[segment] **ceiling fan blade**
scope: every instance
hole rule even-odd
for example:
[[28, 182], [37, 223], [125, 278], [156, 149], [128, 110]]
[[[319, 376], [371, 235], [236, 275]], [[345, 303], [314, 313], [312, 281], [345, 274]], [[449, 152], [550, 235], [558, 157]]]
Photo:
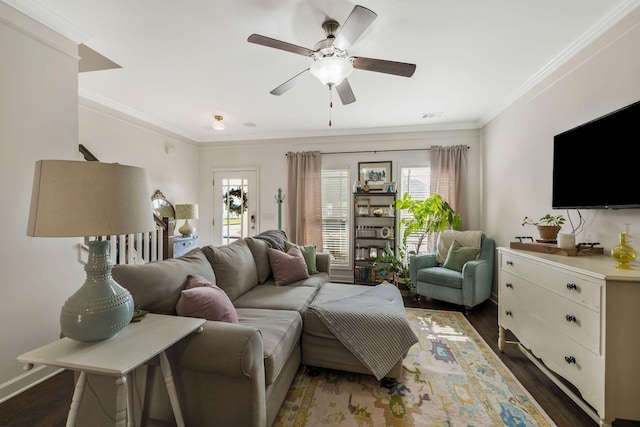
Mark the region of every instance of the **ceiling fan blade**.
[[307, 48], [299, 46], [279, 40], [256, 34], [252, 34], [252, 35], [248, 37], [247, 41], [253, 43], [282, 50], [298, 54], [305, 56], [312, 56], [315, 52]]
[[415, 64], [368, 58], [360, 57], [352, 57], [354, 68], [359, 69], [390, 74], [407, 77], [411, 77], [414, 73], [416, 68]]
[[351, 103], [355, 102], [356, 99], [349, 83], [346, 77], [341, 84], [335, 87], [337, 91], [343, 105], [347, 105]]
[[342, 27], [335, 39], [333, 45], [337, 48], [346, 51], [361, 35], [371, 24], [376, 19], [377, 14], [370, 10], [360, 5], [356, 5]]
[[274, 89], [270, 92], [273, 95], [277, 95], [277, 96], [281, 95], [290, 89], [297, 84], [298, 80], [310, 69], [306, 69], [304, 70]]

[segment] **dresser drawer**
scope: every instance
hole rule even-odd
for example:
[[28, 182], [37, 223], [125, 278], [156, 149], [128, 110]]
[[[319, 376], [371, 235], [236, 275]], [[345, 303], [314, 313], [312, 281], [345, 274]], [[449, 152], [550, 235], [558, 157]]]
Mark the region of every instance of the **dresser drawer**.
[[550, 290], [559, 295], [573, 300], [586, 305], [595, 310], [600, 310], [601, 296], [603, 283], [591, 277], [574, 272], [557, 268], [548, 264], [542, 264], [536, 261], [527, 259], [511, 254], [503, 254], [501, 269], [520, 277], [526, 278]]
[[509, 272], [502, 271], [500, 277], [500, 300], [507, 298], [528, 311], [546, 325], [544, 327], [562, 331], [595, 354], [600, 354], [600, 313], [595, 310], [568, 298], [560, 297], [548, 289]]
[[174, 257], [176, 258], [186, 254], [193, 249], [199, 247], [199, 236], [192, 236], [188, 237], [174, 237]]
[[583, 399], [595, 407], [602, 407], [602, 395], [604, 387], [604, 359], [590, 352], [567, 336], [561, 333], [554, 333], [547, 336], [545, 340], [540, 340], [537, 344], [538, 355], [548, 368], [572, 383], [582, 394]]

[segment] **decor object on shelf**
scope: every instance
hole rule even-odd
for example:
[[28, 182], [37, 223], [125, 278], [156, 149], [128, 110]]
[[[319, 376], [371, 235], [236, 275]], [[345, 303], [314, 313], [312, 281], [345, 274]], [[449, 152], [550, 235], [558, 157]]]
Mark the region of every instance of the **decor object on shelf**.
[[565, 217], [562, 214], [554, 216], [550, 214], [547, 214], [536, 221], [529, 217], [525, 216], [522, 222], [522, 226], [529, 225], [533, 225], [537, 228], [540, 238], [544, 242], [557, 242], [557, 236], [562, 226], [566, 221]]
[[109, 241], [103, 238], [109, 236], [150, 231], [155, 228], [149, 194], [146, 171], [137, 167], [97, 162], [53, 160], [41, 160], [36, 162], [34, 180], [27, 235], [37, 237], [92, 237], [96, 240], [88, 240], [89, 254], [85, 268], [87, 279], [80, 289], [67, 300], [62, 308], [60, 322], [63, 335], [79, 341], [89, 342], [107, 339], [115, 335], [130, 322], [134, 309], [134, 303], [130, 293], [118, 284], [111, 276], [111, 263], [109, 253]]
[[637, 256], [635, 249], [629, 244], [632, 240], [629, 232], [630, 230], [630, 224], [626, 223], [623, 226], [623, 232], [619, 234], [619, 245], [615, 246], [611, 251], [611, 257], [618, 262], [615, 268], [622, 269], [631, 269], [628, 263], [635, 260]]
[[370, 191], [381, 191], [386, 190], [382, 187], [392, 178], [392, 161], [383, 161], [381, 162], [358, 162], [359, 177], [360, 181], [365, 182], [365, 186], [368, 186]]
[[185, 223], [180, 227], [178, 231], [184, 236], [190, 236], [194, 234], [196, 230], [189, 222], [189, 219], [198, 219], [198, 204], [176, 204], [175, 208], [176, 214], [176, 219], [184, 219]]
[[223, 116], [219, 115], [215, 115], [214, 118], [215, 120], [212, 126], [213, 129], [216, 130], [223, 130], [225, 129], [225, 125], [223, 121]]
[[404, 226], [403, 244], [406, 244], [407, 238], [414, 233], [418, 236], [416, 247], [412, 253], [420, 253], [420, 249], [423, 241], [429, 235], [441, 232], [448, 228], [454, 229], [458, 229], [462, 226], [462, 221], [460, 216], [439, 194], [435, 193], [431, 195], [424, 200], [416, 200], [406, 193], [394, 203], [397, 210], [407, 210], [412, 214], [412, 218], [404, 218], [400, 221]]

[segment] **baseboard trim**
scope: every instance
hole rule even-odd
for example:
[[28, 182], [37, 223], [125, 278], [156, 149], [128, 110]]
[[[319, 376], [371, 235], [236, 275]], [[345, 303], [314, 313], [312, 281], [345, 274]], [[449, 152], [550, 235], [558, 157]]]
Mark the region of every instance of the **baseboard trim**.
[[0, 385], [0, 404], [33, 387], [58, 374], [64, 371], [65, 369], [47, 366], [38, 366]]

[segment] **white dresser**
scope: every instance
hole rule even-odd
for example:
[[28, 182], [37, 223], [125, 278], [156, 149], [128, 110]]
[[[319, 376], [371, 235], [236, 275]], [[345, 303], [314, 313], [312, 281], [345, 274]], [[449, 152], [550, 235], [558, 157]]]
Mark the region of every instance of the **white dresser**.
[[[602, 426], [610, 426], [614, 419], [640, 420], [640, 264], [633, 262], [634, 270], [615, 269], [615, 263], [609, 256], [560, 256], [498, 247], [499, 261], [499, 309], [498, 313], [499, 333], [498, 347], [502, 351], [505, 347], [505, 330], [511, 331], [530, 358]], [[558, 375], [571, 383], [581, 395], [582, 399], [558, 379]]]

